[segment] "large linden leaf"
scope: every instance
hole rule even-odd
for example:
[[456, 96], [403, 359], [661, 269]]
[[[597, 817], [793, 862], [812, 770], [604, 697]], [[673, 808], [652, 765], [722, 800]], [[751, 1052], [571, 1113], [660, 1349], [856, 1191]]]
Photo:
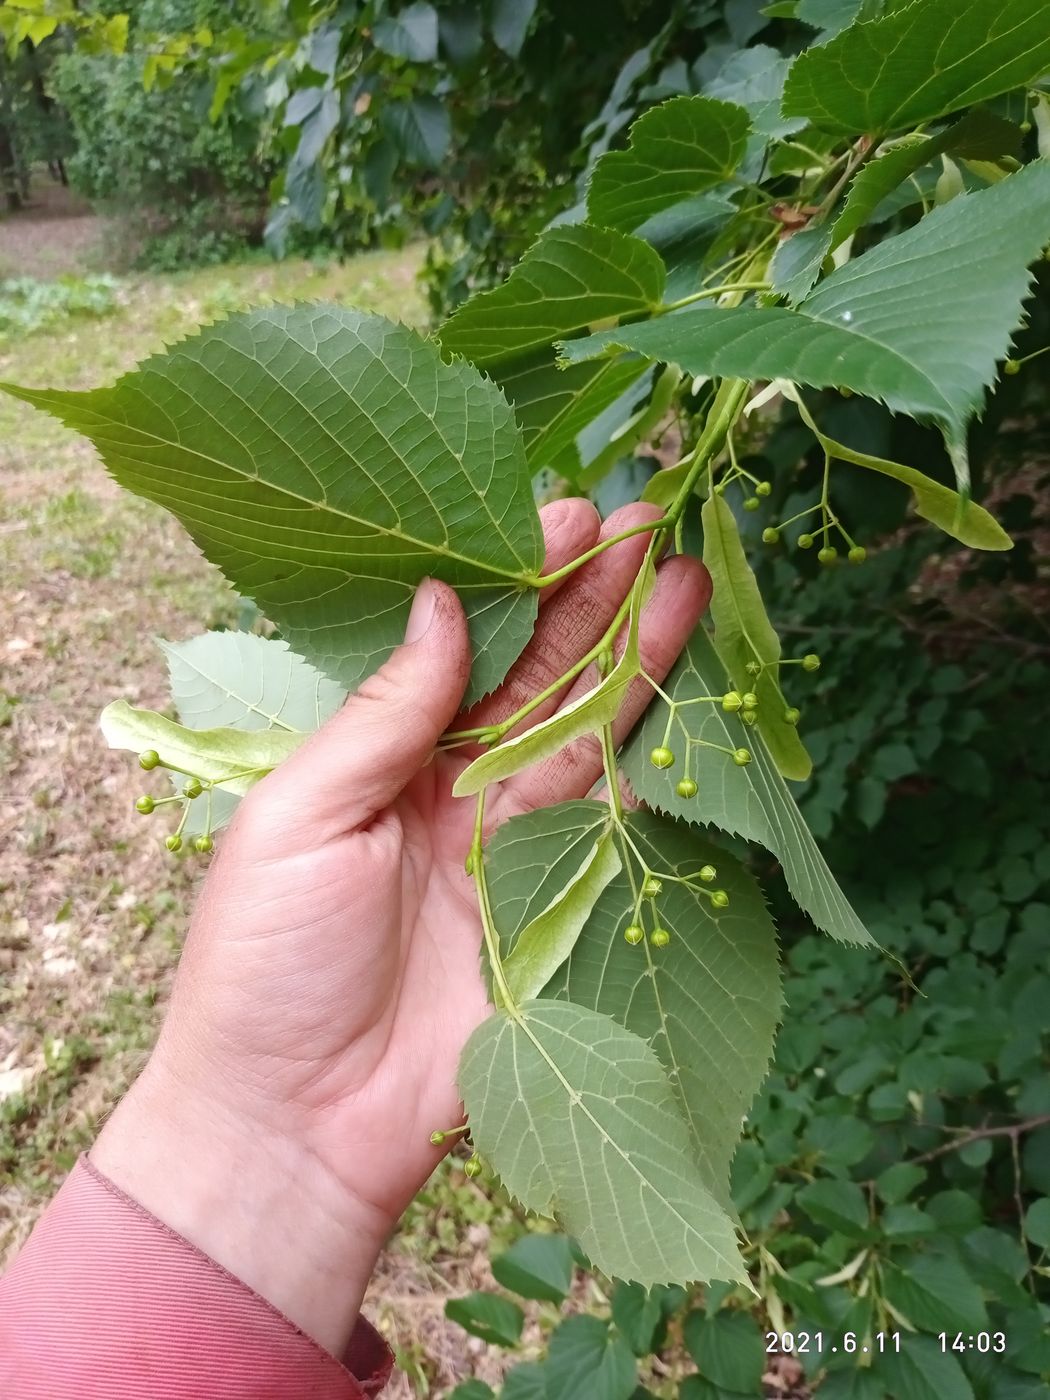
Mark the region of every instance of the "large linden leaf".
[[[713, 581], [710, 616], [715, 628], [714, 644], [734, 689], [743, 694], [752, 690], [759, 700], [756, 727], [781, 775], [799, 782], [809, 777], [813, 766], [795, 727], [785, 722], [783, 716], [788, 706], [780, 688], [778, 666], [781, 655], [780, 639], [768, 618], [758, 585], [747, 559], [732, 510], [722, 496], [712, 494], [705, 502], [701, 511], [704, 539], [704, 561]], [[764, 669], [753, 678], [746, 668], [757, 661]]]
[[[642, 811], [626, 817], [625, 829], [637, 852], [623, 842], [623, 869], [606, 884], [564, 964], [544, 992], [607, 1014], [647, 1041], [660, 1059], [689, 1130], [694, 1154], [706, 1188], [729, 1210], [729, 1168], [740, 1137], [741, 1123], [767, 1071], [782, 1003], [777, 938], [758, 885], [737, 861], [681, 824]], [[646, 900], [642, 923], [650, 933], [657, 923], [672, 934], [666, 948], [628, 944], [622, 934], [631, 920], [639, 874], [638, 853], [657, 874], [693, 877], [706, 863], [716, 866], [716, 887], [729, 893], [729, 908], [715, 909], [708, 896], [666, 878], [656, 900]], [[512, 840], [528, 833], [537, 857], [557, 861], [560, 820], [544, 834], [528, 816], [508, 822]], [[522, 936], [512, 933], [505, 942], [512, 959]], [[507, 878], [490, 883], [496, 901]], [[565, 804], [575, 810], [602, 804]]]
[[759, 135], [778, 138], [801, 130], [807, 124], [803, 118], [784, 117], [779, 113], [784, 85], [792, 61], [766, 45], [760, 44], [734, 51], [723, 65], [716, 77], [705, 84], [705, 94], [742, 106], [751, 118], [753, 129]]
[[529, 581], [542, 562], [542, 539], [519, 432], [501, 392], [469, 364], [444, 364], [436, 348], [404, 326], [338, 306], [270, 307], [230, 317], [151, 359], [110, 387], [84, 393], [5, 387], [90, 437], [120, 484], [171, 509], [211, 561], [279, 627], [292, 648], [333, 679], [350, 688], [379, 664], [400, 640], [416, 583], [428, 574], [456, 586], [469, 616], [475, 659], [469, 696], [477, 698], [499, 682], [530, 636], [537, 600]]
[[[316, 730], [340, 707], [348, 692], [291, 651], [286, 642], [248, 632], [208, 632], [181, 643], [159, 642], [167, 661], [172, 699], [182, 724], [195, 731], [226, 727], [251, 731], [274, 729], [307, 733]], [[240, 799], [228, 790], [215, 790], [210, 804], [195, 801], [190, 807], [184, 831], [189, 836], [202, 833], [206, 823], [212, 831], [227, 825]], [[176, 790], [182, 782], [173, 776]]]
[[981, 407], [985, 387], [995, 379], [997, 361], [1005, 355], [1032, 281], [1027, 269], [1050, 236], [1050, 163], [1039, 160], [988, 190], [960, 196], [930, 214], [915, 227], [886, 240], [830, 275], [795, 308], [695, 308], [563, 343], [564, 360], [574, 364], [616, 348], [635, 349], [655, 360], [675, 362], [689, 374], [790, 379], [816, 387], [843, 386], [885, 402], [891, 409], [939, 423], [959, 464], [967, 420]]
[[856, 23], [824, 44], [809, 49], [797, 58], [787, 78], [782, 107], [783, 116], [804, 118], [824, 128], [845, 133], [886, 133], [912, 126], [989, 99], [1040, 78], [1050, 66], [1050, 31], [1045, 0], [917, 0], [880, 18]]
[[744, 155], [751, 124], [749, 114], [743, 107], [712, 97], [682, 95], [649, 110], [631, 126], [628, 150], [608, 152], [598, 159], [590, 179], [587, 198], [588, 216], [593, 223], [632, 232], [662, 210], [724, 182], [734, 174]]
[[490, 1161], [511, 1194], [529, 1209], [556, 1217], [603, 1273], [650, 1286], [657, 1283], [747, 1279], [728, 1215], [705, 1187], [692, 1157], [688, 1135], [663, 1069], [654, 1051], [640, 1038], [596, 1011], [559, 1001], [535, 1000], [523, 1003], [514, 1014], [496, 1013], [471, 1034], [460, 1064], [459, 1083], [477, 1149]]
[[528, 460], [533, 471], [556, 464], [567, 449], [573, 451], [577, 433], [647, 371], [643, 362], [582, 366], [566, 375], [556, 367], [552, 342], [593, 326], [649, 312], [660, 303], [666, 274], [658, 253], [645, 242], [608, 229], [576, 225], [544, 231], [502, 285], [474, 296], [453, 314], [438, 334], [444, 349], [471, 360], [499, 382], [512, 403], [523, 432]]
[[[711, 824], [764, 846], [780, 861], [791, 895], [817, 927], [843, 943], [868, 944], [873, 942], [828, 868], [794, 800], [763, 745], [749, 743], [750, 732], [737, 715], [724, 713], [719, 703], [701, 703], [678, 711], [689, 735], [723, 747], [750, 746], [754, 761], [739, 768], [721, 751], [697, 745], [692, 751], [692, 776], [700, 788], [696, 798], [680, 798], [675, 791], [676, 782], [685, 775], [683, 735], [676, 725], [671, 745], [676, 763], [661, 772], [650, 765], [647, 754], [662, 740], [667, 708], [661, 704], [652, 705], [624, 751], [621, 766], [637, 796], [649, 805], [683, 820]], [[724, 666], [702, 626], [696, 630], [664, 687], [673, 700], [684, 701], [718, 693], [724, 678]]]
[[227, 726], [249, 730], [275, 728], [304, 732], [316, 730], [341, 707], [347, 692], [293, 652], [285, 641], [245, 632], [215, 631], [198, 635], [183, 643], [160, 642], [167, 662], [173, 700], [182, 723], [197, 730]]

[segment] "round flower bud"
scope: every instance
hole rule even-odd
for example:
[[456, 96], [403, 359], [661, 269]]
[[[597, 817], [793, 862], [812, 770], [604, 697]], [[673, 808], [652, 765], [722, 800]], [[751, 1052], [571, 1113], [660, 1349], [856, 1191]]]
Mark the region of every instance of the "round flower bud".
[[138, 760], [141, 768], [148, 771], [154, 769], [159, 766], [161, 761], [159, 754], [156, 750], [151, 749], [140, 753]]
[[184, 785], [183, 792], [186, 797], [193, 799], [200, 796], [203, 791], [203, 786], [199, 779], [195, 778], [191, 778]]
[[464, 1164], [464, 1171], [467, 1177], [472, 1179], [478, 1177], [482, 1171], [482, 1164], [480, 1158], [475, 1154]]
[[138, 812], [144, 815], [150, 815], [155, 809], [155, 801], [150, 795], [143, 795], [138, 798], [135, 803], [135, 807]]
[[441, 1130], [434, 1130], [430, 1136], [430, 1142], [434, 1145], [442, 1145], [446, 1138], [446, 1134]]
[[723, 710], [732, 713], [738, 711], [742, 707], [743, 699], [739, 692], [735, 691], [731, 691], [723, 695], [722, 700], [722, 706]]
[[750, 764], [752, 760], [752, 756], [749, 750], [741, 747], [736, 749], [732, 756], [735, 764], [742, 767]]
[[685, 799], [690, 799], [696, 796], [698, 789], [696, 782], [690, 778], [683, 778], [676, 784], [676, 791], [677, 795]]
[[801, 713], [799, 709], [794, 707], [789, 707], [784, 714], [784, 721], [791, 725], [797, 725], [801, 717]]
[[1019, 123], [1018, 129], [1024, 134], [1026, 134], [1030, 132], [1032, 128], [1032, 124], [1030, 120], [1026, 119]]
[[642, 892], [645, 897], [654, 898], [662, 892], [663, 887], [662, 882], [659, 878], [650, 875], [646, 877], [642, 887]]
[[743, 503], [743, 508], [747, 511], [752, 512], [759, 509], [761, 502], [757, 496], [752, 496], [745, 499]]
[[652, 932], [651, 941], [653, 947], [660, 949], [666, 947], [670, 941], [670, 933], [665, 928], [659, 927]]
[[1019, 361], [1009, 357], [1004, 364], [1004, 373], [1011, 376], [1016, 375], [1020, 372], [1021, 366]]
[[742, 698], [742, 706], [744, 710], [750, 711], [754, 710], [758, 707], [759, 701], [757, 695], [753, 692], [746, 692]]
[[712, 892], [711, 899], [713, 906], [719, 909], [724, 909], [728, 907], [730, 902], [728, 893], [724, 890], [719, 889]]
[[821, 548], [818, 553], [818, 562], [823, 565], [829, 565], [834, 563], [839, 555], [836, 547], [828, 545]]
[[715, 867], [711, 865], [704, 865], [699, 872], [699, 879], [705, 883], [712, 883], [717, 877], [717, 871]]
[[714, 489], [714, 493], [719, 496], [723, 496], [726, 488], [724, 482], [719, 482]]
[[757, 677], [761, 673], [762, 667], [760, 662], [754, 660], [747, 663], [745, 667], [747, 674], [753, 677]]
[[763, 480], [758, 482], [755, 487], [755, 493], [760, 497], [767, 497], [771, 494], [772, 488], [772, 484], [768, 481]]
[[196, 850], [200, 853], [205, 854], [210, 853], [213, 849], [214, 843], [211, 837], [205, 834], [201, 834], [195, 839], [194, 844]]
[[780, 540], [780, 533], [778, 529], [774, 527], [766, 527], [763, 531], [761, 539], [765, 543], [771, 545], [777, 544]]
[[650, 755], [650, 761], [653, 766], [659, 769], [665, 769], [673, 765], [675, 760], [673, 752], [668, 748], [664, 746], [659, 746], [652, 749]]
[[798, 536], [797, 544], [800, 549], [811, 549], [814, 543], [814, 536], [809, 533], [803, 533]]
[[852, 546], [848, 552], [848, 559], [851, 564], [861, 564], [867, 559], [867, 550], [862, 546]]
[[170, 852], [178, 852], [182, 847], [182, 837], [177, 834], [172, 834], [165, 838], [165, 845]]
[[757, 711], [748, 711], [746, 710], [741, 712], [741, 716], [740, 716], [744, 723], [750, 726], [754, 726], [757, 721]]
[[802, 666], [805, 671], [810, 672], [814, 672], [820, 669], [821, 663], [820, 657], [814, 653], [808, 653], [802, 659]]
[[638, 945], [642, 940], [644, 936], [644, 931], [642, 927], [636, 924], [632, 924], [625, 929], [624, 936], [629, 945], [634, 946]]

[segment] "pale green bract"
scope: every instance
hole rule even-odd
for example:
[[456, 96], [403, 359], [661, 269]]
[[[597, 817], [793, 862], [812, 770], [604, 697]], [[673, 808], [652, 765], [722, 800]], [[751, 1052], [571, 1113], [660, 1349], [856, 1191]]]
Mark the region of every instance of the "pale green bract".
[[1050, 67], [1050, 35], [1045, 0], [917, 0], [883, 17], [857, 23], [823, 44], [810, 48], [794, 62], [785, 86], [781, 114], [805, 119], [827, 129], [848, 134], [885, 133], [921, 123], [1002, 94], [1040, 78]]
[[[713, 582], [710, 616], [715, 628], [714, 643], [731, 685], [712, 693], [718, 694], [732, 688], [743, 694], [751, 690], [758, 698], [756, 730], [767, 747], [774, 763], [784, 777], [799, 781], [809, 778], [813, 765], [794, 727], [783, 720], [788, 707], [780, 686], [778, 664], [782, 653], [779, 638], [769, 621], [758, 585], [745, 553], [733, 513], [723, 497], [713, 493], [703, 505], [701, 515], [704, 533], [704, 560]], [[747, 665], [758, 662], [763, 668], [757, 676], [749, 675]]]
[[[653, 359], [674, 362], [689, 374], [789, 379], [815, 387], [843, 386], [883, 401], [893, 410], [936, 421], [942, 428], [965, 484], [964, 429], [996, 375], [997, 361], [1005, 356], [1032, 281], [1028, 268], [1050, 236], [1050, 163], [1037, 161], [988, 190], [960, 196], [930, 214], [915, 227], [882, 242], [830, 275], [793, 310], [766, 307], [696, 308], [562, 343], [565, 361], [574, 364], [618, 348], [637, 350]], [[957, 268], [967, 265], [974, 274], [960, 281]]]
[[215, 784], [237, 795], [243, 795], [262, 777], [294, 752], [308, 735], [281, 729], [250, 731], [228, 728], [200, 730], [189, 729], [153, 711], [132, 707], [125, 701], [117, 701], [106, 707], [100, 718], [100, 727], [110, 747], [140, 752], [152, 749], [159, 754], [161, 765]]
[[6, 387], [16, 396], [47, 410], [94, 441], [111, 473], [122, 485], [167, 507], [181, 520], [208, 558], [279, 627], [294, 651], [348, 689], [377, 667], [401, 639], [415, 586], [427, 574], [456, 586], [468, 614], [475, 659], [469, 698], [478, 698], [497, 685], [530, 636], [537, 602], [531, 582], [542, 561], [542, 539], [519, 431], [502, 393], [473, 366], [443, 363], [437, 348], [403, 326], [338, 306], [270, 307], [232, 316], [151, 359], [107, 389], [73, 392]]
[[538, 996], [570, 954], [601, 893], [622, 868], [621, 859], [611, 832], [605, 829], [586, 853], [577, 872], [551, 904], [519, 933], [512, 953], [503, 961], [504, 976], [512, 997], [517, 1003]]
[[[584, 735], [596, 733], [616, 718], [630, 685], [641, 671], [638, 636], [642, 596], [646, 586], [635, 584], [636, 592], [623, 653], [608, 674], [591, 689], [544, 720], [514, 737], [496, 744], [472, 762], [457, 778], [452, 795], [460, 797], [478, 794], [489, 784], [501, 781], [553, 755]], [[647, 582], [651, 583], [651, 568], [647, 573]]]
[[557, 1218], [603, 1273], [644, 1284], [722, 1279], [748, 1284], [729, 1216], [702, 1183], [667, 1077], [654, 1051], [640, 1038], [596, 1011], [562, 1002], [535, 1000], [520, 1005], [515, 1016], [498, 1012], [474, 1031], [462, 1055], [459, 1082], [476, 1147], [492, 1164], [510, 1193], [528, 1209]]
[[[753, 761], [745, 767], [737, 767], [725, 754], [703, 746], [694, 748], [692, 774], [700, 790], [691, 800], [678, 797], [674, 785], [684, 774], [683, 740], [679, 739], [674, 765], [660, 772], [647, 761], [650, 748], [661, 741], [665, 718], [658, 710], [649, 711], [623, 754], [622, 767], [636, 795], [646, 803], [679, 819], [710, 824], [764, 846], [780, 860], [790, 894], [818, 928], [844, 943], [869, 944], [874, 942], [831, 873], [790, 792], [762, 743], [751, 746]], [[684, 701], [715, 693], [724, 675], [724, 666], [703, 627], [698, 628], [663, 687], [673, 700]], [[688, 734], [725, 748], [747, 743], [748, 730], [737, 715], [727, 714], [719, 704], [696, 704], [679, 711]]]

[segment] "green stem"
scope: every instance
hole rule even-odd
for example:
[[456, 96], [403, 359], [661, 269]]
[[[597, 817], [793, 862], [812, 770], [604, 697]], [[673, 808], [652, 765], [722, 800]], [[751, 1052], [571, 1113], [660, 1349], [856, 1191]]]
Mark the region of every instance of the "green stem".
[[660, 529], [672, 523], [671, 517], [664, 517], [655, 521], [645, 522], [631, 527], [601, 542], [557, 570], [548, 575], [539, 576], [532, 581], [534, 587], [542, 589], [569, 576], [583, 565], [607, 550], [627, 539], [639, 534]]
[[693, 454], [692, 464], [683, 483], [668, 512], [670, 519], [677, 521], [685, 509], [698, 479], [716, 453], [721, 449], [729, 432], [740, 413], [749, 387], [748, 380], [724, 379], [717, 392], [703, 432]]
[[704, 299], [727, 293], [743, 291], [770, 291], [771, 287], [768, 281], [743, 281], [725, 284], [701, 290], [671, 303], [667, 303], [661, 306], [657, 314], [665, 314], [679, 309]]
[[611, 723], [602, 727], [600, 735], [606, 783], [609, 791], [609, 801], [617, 822], [622, 822], [624, 815], [622, 796], [619, 786], [615, 755], [615, 745], [613, 740]]
[[485, 795], [484, 790], [478, 795], [474, 831], [471, 849], [472, 876], [476, 889], [484, 939], [492, 970], [494, 984], [509, 1015], [518, 1020], [518, 1008], [507, 983], [500, 956], [498, 935], [493, 917], [483, 857], [483, 831]]

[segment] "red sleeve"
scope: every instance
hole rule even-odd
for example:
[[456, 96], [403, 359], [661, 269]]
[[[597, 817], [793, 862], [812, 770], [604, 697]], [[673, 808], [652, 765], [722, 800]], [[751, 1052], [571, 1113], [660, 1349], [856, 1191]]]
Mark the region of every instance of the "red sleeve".
[[258, 1295], [118, 1189], [82, 1157], [0, 1283], [0, 1394], [7, 1400], [189, 1400], [356, 1400], [376, 1396], [389, 1377], [393, 1358], [370, 1324], [361, 1320], [341, 1363]]

